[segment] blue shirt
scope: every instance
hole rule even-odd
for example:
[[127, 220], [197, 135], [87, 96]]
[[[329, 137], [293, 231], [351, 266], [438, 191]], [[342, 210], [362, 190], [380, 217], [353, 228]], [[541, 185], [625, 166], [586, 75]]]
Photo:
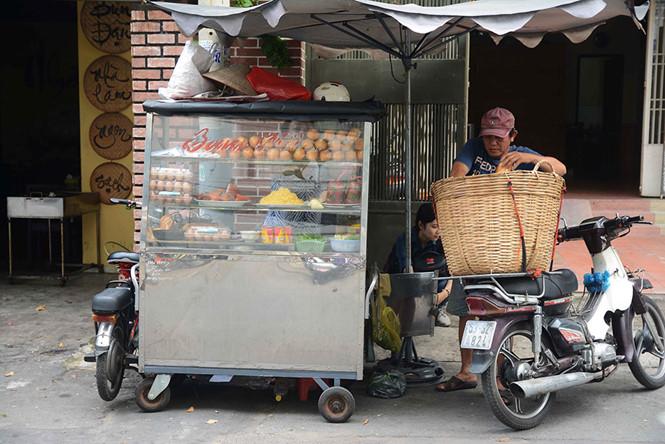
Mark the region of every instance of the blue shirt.
[[[384, 272], [392, 274], [395, 273], [402, 273], [406, 272], [406, 248], [405, 235], [403, 232], [397, 239], [392, 249], [387, 262], [384, 267]], [[425, 252], [430, 251], [437, 252], [442, 255], [445, 262], [445, 256], [440, 241], [429, 241], [423, 246], [420, 241], [418, 235], [418, 229], [413, 226], [411, 235], [412, 251], [412, 259]], [[449, 276], [447, 265], [445, 265], [439, 272], [439, 276], [444, 277]], [[438, 281], [438, 292], [442, 291], [446, 285], [446, 281]], [[414, 269], [415, 272], [420, 271]]]
[[[469, 169], [466, 176], [494, 173], [501, 159], [491, 157], [485, 149], [483, 141], [481, 137], [469, 139], [462, 149], [455, 160], [465, 164]], [[529, 148], [521, 146], [511, 146], [509, 148], [509, 152], [522, 152], [539, 155], [539, 153]], [[535, 165], [531, 163], [518, 165], [517, 169], [524, 170], [531, 170]]]

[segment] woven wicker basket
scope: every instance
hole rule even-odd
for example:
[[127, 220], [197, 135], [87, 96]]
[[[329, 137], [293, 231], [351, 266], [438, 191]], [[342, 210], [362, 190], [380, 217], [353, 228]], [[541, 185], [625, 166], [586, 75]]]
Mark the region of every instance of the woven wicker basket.
[[[450, 273], [456, 276], [492, 273], [506, 273], [538, 270], [548, 270], [553, 254], [565, 181], [556, 174], [536, 171], [537, 167], [532, 171], [517, 170], [504, 173], [450, 178], [437, 181], [431, 187], [442, 241]], [[520, 233], [524, 232], [524, 244]]]

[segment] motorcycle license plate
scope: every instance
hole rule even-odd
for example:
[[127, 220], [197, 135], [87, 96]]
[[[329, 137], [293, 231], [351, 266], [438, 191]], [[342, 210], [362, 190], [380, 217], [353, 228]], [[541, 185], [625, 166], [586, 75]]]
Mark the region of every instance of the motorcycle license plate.
[[481, 321], [469, 320], [466, 324], [461, 344], [461, 348], [469, 349], [490, 350], [496, 326], [496, 321]]

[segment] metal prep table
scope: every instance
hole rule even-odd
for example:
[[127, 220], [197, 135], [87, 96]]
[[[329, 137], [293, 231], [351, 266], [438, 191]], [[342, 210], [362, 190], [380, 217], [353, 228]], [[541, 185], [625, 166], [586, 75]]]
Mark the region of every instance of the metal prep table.
[[[82, 192], [78, 193], [65, 193], [53, 196], [7, 197], [9, 268], [9, 279], [10, 283], [15, 278], [55, 278], [60, 280], [63, 286], [71, 274], [65, 274], [64, 243], [64, 219], [71, 217], [80, 217], [86, 214], [95, 213], [97, 259], [95, 264], [80, 265], [78, 272], [95, 266], [102, 270], [102, 266], [100, 254], [100, 223], [99, 194], [94, 192]], [[48, 239], [49, 261], [53, 258], [53, 248], [51, 236], [51, 220], [60, 220], [60, 273], [56, 275], [43, 274], [27, 275], [15, 275], [13, 267], [12, 240], [12, 219], [46, 219], [48, 223]]]

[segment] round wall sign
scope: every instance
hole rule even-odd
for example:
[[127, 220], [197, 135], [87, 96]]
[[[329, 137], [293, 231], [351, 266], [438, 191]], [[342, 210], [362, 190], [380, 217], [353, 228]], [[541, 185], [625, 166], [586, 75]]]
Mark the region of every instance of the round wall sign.
[[83, 33], [91, 44], [100, 51], [115, 54], [126, 52], [130, 49], [131, 40], [130, 35], [131, 9], [130, 2], [85, 1], [81, 13], [81, 26]]
[[109, 160], [115, 160], [123, 158], [131, 152], [132, 148], [132, 135], [133, 125], [130, 119], [119, 113], [104, 113], [99, 116], [92, 122], [89, 132], [89, 137], [91, 145], [95, 152], [102, 157]]
[[84, 76], [84, 91], [88, 99], [94, 106], [103, 111], [112, 112], [122, 110], [131, 104], [132, 92], [131, 66], [128, 61], [118, 56], [107, 55], [99, 58], [92, 62], [86, 69]]
[[102, 164], [95, 168], [90, 177], [90, 187], [92, 192], [99, 192], [100, 200], [105, 204], [110, 204], [110, 198], [119, 198], [123, 199], [130, 196], [132, 189], [132, 177], [130, 171], [124, 166], [118, 163], [112, 162], [108, 162]]

